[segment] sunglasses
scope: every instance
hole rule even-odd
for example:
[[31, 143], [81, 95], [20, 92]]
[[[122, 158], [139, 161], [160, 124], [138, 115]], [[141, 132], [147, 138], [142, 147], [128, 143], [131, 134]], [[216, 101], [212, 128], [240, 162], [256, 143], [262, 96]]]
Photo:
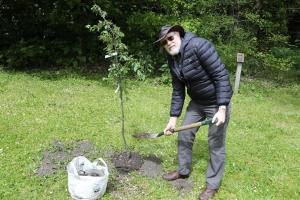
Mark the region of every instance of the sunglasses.
[[167, 41], [171, 41], [170, 42], [174, 40], [174, 36], [170, 36], [168, 37], [160, 43], [162, 44], [160, 45], [165, 46], [167, 43]]

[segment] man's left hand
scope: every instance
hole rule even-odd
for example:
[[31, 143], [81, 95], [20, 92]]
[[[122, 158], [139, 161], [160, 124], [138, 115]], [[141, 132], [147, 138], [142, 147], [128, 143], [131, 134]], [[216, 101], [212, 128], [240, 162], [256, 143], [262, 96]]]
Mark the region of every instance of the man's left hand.
[[224, 123], [226, 118], [226, 106], [222, 106], [224, 105], [220, 106], [219, 107], [218, 112], [215, 114], [212, 120], [212, 123], [215, 123], [216, 121], [216, 126], [218, 126]]

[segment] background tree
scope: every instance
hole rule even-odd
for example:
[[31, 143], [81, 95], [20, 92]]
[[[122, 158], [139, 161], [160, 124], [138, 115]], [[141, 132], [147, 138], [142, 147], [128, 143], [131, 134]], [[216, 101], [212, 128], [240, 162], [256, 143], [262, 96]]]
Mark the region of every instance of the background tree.
[[184, 28], [212, 41], [215, 45], [229, 71], [234, 72], [235, 68], [235, 58], [238, 51], [246, 54], [246, 62], [243, 71], [247, 75], [265, 77], [265, 73], [274, 78], [279, 79], [296, 78], [300, 79], [299, 54], [300, 42], [299, 15], [299, 1], [251, 0], [168, 0], [138, 0], [121, 1], [95, 0], [91, 1], [73, 0], [68, 1], [56, 0], [47, 1], [43, 0], [20, 0], [16, 1], [0, 0], [0, 62], [3, 67], [14, 69], [41, 68], [70, 68], [88, 71], [95, 66], [102, 68], [102, 72], [107, 72], [109, 63], [102, 59], [104, 55], [96, 43], [97, 37], [86, 30], [84, 26], [89, 23], [97, 23], [96, 17], [88, 11], [94, 3], [101, 5], [102, 9], [110, 13], [109, 20], [118, 25], [125, 34], [124, 40], [129, 52], [138, 58], [148, 71], [146, 75], [156, 75], [167, 69], [160, 67], [165, 65], [165, 60], [163, 56], [158, 56], [158, 48], [151, 43], [156, 39], [160, 26], [167, 24], [181, 24]]

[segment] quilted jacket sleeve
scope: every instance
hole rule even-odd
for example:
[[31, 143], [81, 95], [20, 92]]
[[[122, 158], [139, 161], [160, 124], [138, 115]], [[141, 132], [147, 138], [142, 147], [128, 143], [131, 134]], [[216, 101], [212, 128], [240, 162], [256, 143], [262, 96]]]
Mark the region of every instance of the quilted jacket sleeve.
[[185, 98], [185, 84], [178, 79], [173, 73], [172, 76], [172, 83], [173, 89], [171, 101], [170, 116], [173, 117], [177, 117], [181, 115], [182, 110]]
[[230, 101], [232, 94], [232, 90], [229, 78], [229, 75], [225, 67], [215, 49], [213, 45], [208, 41], [204, 39], [201, 39], [197, 41], [197, 50], [198, 58], [200, 62], [212, 80], [215, 86], [216, 92], [217, 104], [220, 105], [228, 105]]

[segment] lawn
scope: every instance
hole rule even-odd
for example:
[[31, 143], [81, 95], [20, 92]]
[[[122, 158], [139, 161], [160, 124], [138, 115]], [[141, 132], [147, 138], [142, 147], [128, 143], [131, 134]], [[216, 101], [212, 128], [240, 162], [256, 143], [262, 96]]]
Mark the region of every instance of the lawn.
[[[88, 140], [100, 150], [96, 156], [103, 157], [101, 152], [116, 151], [124, 151], [121, 133], [120, 104], [118, 97], [114, 92], [114, 87], [97, 76], [83, 76], [62, 72], [15, 73], [0, 71], [0, 184], [0, 199], [71, 199], [67, 190], [67, 174], [65, 169], [60, 169], [56, 174], [49, 176], [37, 176], [36, 171], [41, 164], [44, 151], [52, 150], [54, 141], [59, 141], [65, 143], [84, 140]], [[281, 85], [270, 81], [264, 81], [249, 79], [242, 80], [240, 93], [233, 96], [233, 110], [227, 136], [227, 161], [223, 183], [215, 199], [300, 199], [300, 85], [295, 83]], [[164, 171], [176, 169], [176, 136], [164, 137], [152, 140], [137, 140], [130, 135], [139, 132], [159, 132], [164, 128], [168, 120], [171, 89], [169, 85], [160, 85], [156, 78], [142, 82], [138, 81], [129, 81], [127, 99], [125, 103], [125, 133], [130, 150], [145, 156], [154, 155], [162, 159], [162, 166]], [[141, 176], [135, 172], [131, 172], [123, 182], [116, 182], [116, 173], [112, 171], [109, 179], [116, 187], [116, 191], [109, 190], [102, 199], [162, 199], [166, 200], [181, 199], [196, 199], [205, 182], [205, 172], [207, 164], [207, 127], [202, 127], [198, 132], [193, 151], [193, 169], [190, 179], [193, 183], [193, 190], [182, 195], [168, 182], [164, 181], [160, 178], [152, 178]]]

